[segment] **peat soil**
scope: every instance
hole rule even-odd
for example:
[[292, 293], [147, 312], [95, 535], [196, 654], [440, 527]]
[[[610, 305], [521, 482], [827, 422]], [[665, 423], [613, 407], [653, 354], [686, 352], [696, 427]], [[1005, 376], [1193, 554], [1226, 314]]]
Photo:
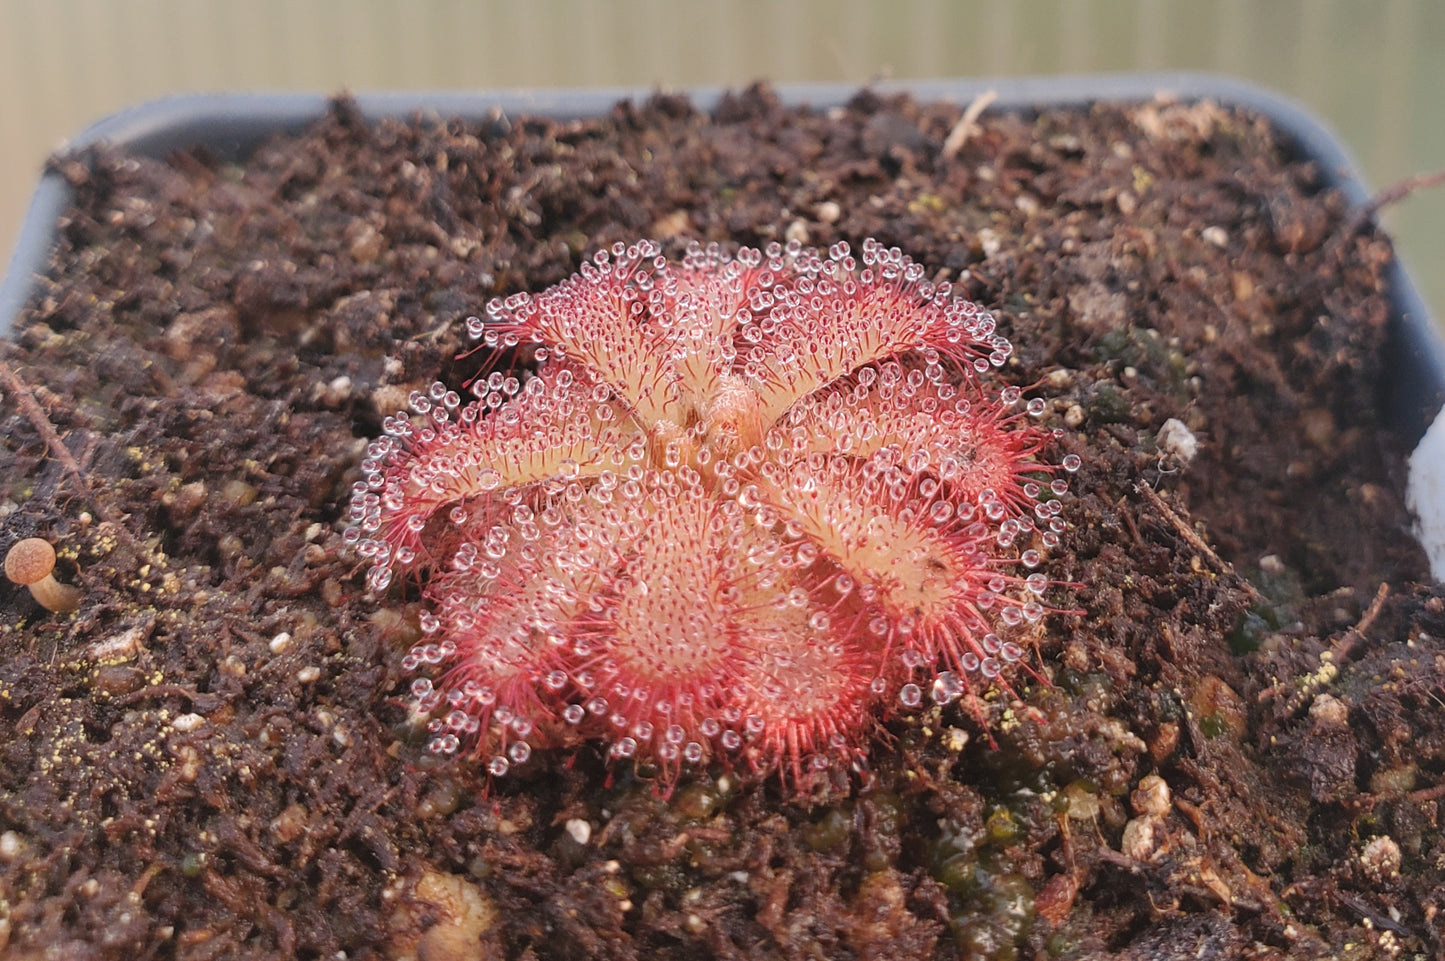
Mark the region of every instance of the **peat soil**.
[[[77, 192], [43, 286], [0, 351], [0, 549], [34, 534], [58, 545], [60, 578], [85, 589], [79, 611], [51, 615], [22, 589], [0, 583], [0, 953], [11, 959], [267, 958], [776, 959], [1440, 957], [1445, 950], [1445, 603], [1408, 531], [1401, 444], [1383, 429], [1379, 403], [1391, 244], [1371, 227], [1345, 229], [1349, 210], [1258, 116], [1214, 105], [1166, 103], [983, 117], [958, 149], [944, 149], [961, 107], [859, 93], [844, 109], [790, 109], [761, 86], [727, 97], [711, 116], [667, 95], [578, 123], [498, 115], [482, 126], [432, 120], [367, 126], [344, 100], [303, 136], [270, 141], [239, 167], [190, 152], [159, 163], [101, 149], [52, 161]], [[482, 366], [462, 328], [490, 297], [555, 284], [598, 247], [647, 236], [676, 256], [693, 239], [729, 245], [881, 239], [995, 311], [1016, 352], [1000, 375], [1048, 403], [1044, 423], [1064, 430], [1050, 457], [1078, 453], [1063, 545], [1049, 556], [1055, 614], [1013, 706], [995, 697], [988, 730], [957, 704], [892, 723], [865, 772], [818, 783], [803, 797], [721, 765], [694, 773], [666, 800], [640, 771], [608, 768], [595, 750], [539, 754], [490, 788], [475, 764], [434, 765], [406, 708], [402, 657], [417, 636], [415, 596], [368, 597], [340, 534], [363, 448], [411, 392], [439, 378], [458, 386]]]

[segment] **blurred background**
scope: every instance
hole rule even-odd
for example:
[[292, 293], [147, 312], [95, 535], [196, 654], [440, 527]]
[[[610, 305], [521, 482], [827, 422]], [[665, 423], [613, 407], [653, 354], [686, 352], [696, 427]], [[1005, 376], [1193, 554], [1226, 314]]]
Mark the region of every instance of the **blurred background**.
[[[610, 0], [0, 0], [0, 263], [7, 262], [31, 190], [47, 154], [89, 123], [126, 105], [169, 94], [221, 90], [349, 90], [634, 85], [675, 89], [699, 84], [741, 86], [754, 79], [867, 83], [870, 79], [1176, 69], [1215, 71], [1258, 82], [1301, 101], [1337, 132], [1357, 159], [1371, 189], [1445, 166], [1445, 2], [1434, 0]], [[1439, 188], [1406, 199], [1383, 217], [1437, 319], [1445, 318], [1445, 191]]]

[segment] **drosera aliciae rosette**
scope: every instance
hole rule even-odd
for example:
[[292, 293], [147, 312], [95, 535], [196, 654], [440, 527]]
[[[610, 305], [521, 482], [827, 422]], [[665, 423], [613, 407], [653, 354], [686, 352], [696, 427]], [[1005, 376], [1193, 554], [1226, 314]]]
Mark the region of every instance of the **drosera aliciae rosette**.
[[601, 251], [573, 277], [541, 293], [509, 295], [468, 326], [486, 350], [532, 355], [525, 369], [493, 372], [473, 382], [470, 402], [442, 383], [414, 396], [371, 446], [353, 496], [348, 541], [371, 563], [368, 586], [383, 593], [399, 573], [420, 580], [425, 638], [406, 657], [416, 710], [430, 719], [432, 751], [478, 757], [493, 776], [529, 759], [534, 749], [583, 738], [605, 742], [610, 758], [647, 762], [666, 791], [682, 766], [716, 758], [793, 780], [863, 760], [877, 724], [900, 712], [1006, 686], [1049, 608], [1043, 597], [1053, 583], [1039, 568], [1066, 526], [1060, 515], [1076, 454], [1055, 465], [1040, 458], [1050, 434], [1034, 422], [1046, 405], [994, 380], [1012, 350], [987, 310], [924, 278], [924, 267], [870, 239], [857, 258], [843, 242], [824, 253], [795, 244], [737, 251], [695, 246], [671, 264], [652, 241]]

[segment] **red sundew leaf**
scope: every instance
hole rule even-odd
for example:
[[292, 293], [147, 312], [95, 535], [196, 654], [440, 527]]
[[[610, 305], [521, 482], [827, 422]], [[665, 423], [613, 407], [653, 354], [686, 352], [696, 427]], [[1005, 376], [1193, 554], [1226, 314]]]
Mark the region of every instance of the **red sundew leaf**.
[[458, 594], [439, 602], [439, 636], [452, 652], [446, 660], [450, 665], [439, 686], [446, 699], [441, 706], [441, 729], [454, 737], [475, 757], [504, 757], [509, 744], [542, 745], [546, 730], [536, 733], [540, 724], [553, 719], [557, 713], [546, 697], [546, 686], [537, 682], [556, 671], [557, 656], [547, 643], [547, 634], [537, 628], [533, 599], [523, 593], [497, 594], [475, 610]]
[[461, 416], [442, 418], [442, 408], [430, 407], [419, 425], [407, 424], [377, 462], [381, 507], [375, 538], [386, 545], [385, 559], [405, 567], [418, 558], [429, 558], [421, 539], [428, 522], [440, 509], [511, 488], [523, 487], [551, 479], [596, 475], [611, 465], [608, 454], [617, 450], [634, 460], [641, 456], [643, 437], [624, 410], [595, 396], [595, 387], [564, 366], [532, 379], [515, 395], [485, 415], [475, 405], [464, 409]]
[[942, 296], [937, 288], [920, 282], [922, 270], [891, 249], [865, 243], [865, 256], [873, 261], [855, 273], [849, 258], [824, 261], [815, 254], [800, 258], [806, 269], [780, 272], [769, 290], [758, 292], [767, 309], [739, 331], [740, 340], [756, 344], [740, 354], [743, 372], [760, 396], [765, 421], [773, 422], [793, 404], [859, 368], [893, 358], [911, 350], [930, 348], [952, 359], [971, 372], [1000, 346], [993, 335], [992, 317], [976, 305]]
[[1017, 409], [1018, 391], [987, 379], [1010, 351], [988, 312], [922, 280], [921, 267], [870, 240], [858, 262], [843, 244], [823, 254], [794, 245], [726, 254], [697, 247], [673, 266], [649, 242], [613, 249], [552, 290], [490, 304], [482, 340], [500, 349], [535, 343], [536, 372], [512, 378], [494, 371], [470, 405], [436, 386], [372, 445], [352, 501], [348, 541], [373, 564], [368, 583], [380, 592], [396, 568], [422, 579], [425, 637], [403, 663], [421, 672], [412, 693], [439, 753], [482, 758], [493, 776], [529, 759], [533, 748], [600, 741], [613, 761], [636, 759], [669, 792], [685, 766], [716, 760], [779, 776], [801, 792], [816, 772], [861, 764], [879, 724], [932, 698], [942, 704], [976, 688], [1002, 687], [1045, 612], [1041, 551], [1057, 542], [1064, 481], [1039, 456], [1048, 436]]
[[[916, 655], [909, 666], [942, 662], [953, 672], [977, 672], [984, 661], [999, 654], [982, 641], [994, 633], [989, 611], [998, 606], [1021, 611], [1026, 602], [1008, 598], [1005, 593], [1018, 582], [1000, 572], [997, 562], [999, 529], [983, 520], [984, 510], [949, 499], [946, 489], [934, 483], [932, 497], [924, 496], [928, 480], [870, 461], [856, 462], [835, 456], [823, 471], [800, 466], [759, 487], [759, 494], [798, 524], [801, 534], [862, 587], [859, 591], [882, 610], [875, 620], [875, 643], [894, 656]], [[989, 661], [990, 673], [999, 673]]]
[[930, 475], [953, 488], [956, 500], [971, 504], [997, 500], [1014, 516], [1029, 512], [1038, 496], [1024, 491], [1037, 475], [1054, 471], [1035, 460], [1048, 435], [1021, 422], [1022, 415], [962, 384], [946, 381], [939, 366], [909, 369], [891, 361], [878, 368], [867, 367], [795, 404], [772, 430], [766, 442], [774, 458], [786, 465], [811, 457], [843, 454], [858, 462], [893, 450], [895, 463], [910, 475]]
[[830, 759], [850, 761], [861, 754], [869, 732], [878, 723], [875, 708], [880, 699], [875, 684], [885, 668], [880, 648], [857, 633], [848, 620], [819, 616], [819, 608], [810, 606], [788, 608], [770, 623], [754, 627], [739, 643], [741, 681], [734, 696], [742, 713], [744, 731], [755, 728], [750, 757], [756, 769], [769, 770], [783, 762], [779, 773], [790, 774], [795, 787], [805, 786], [805, 771], [826, 769]]
[[580, 273], [538, 295], [519, 294], [488, 310], [495, 330], [543, 344], [584, 368], [594, 380], [607, 386], [646, 429], [662, 422], [681, 424], [687, 419], [679, 397], [679, 379], [668, 342], [676, 337], [652, 315], [651, 306], [664, 316], [676, 308], [662, 293], [668, 287], [666, 264], [654, 264], [656, 245], [645, 242], [614, 252], [615, 259], [585, 265]]
[[576, 620], [573, 634], [586, 644], [587, 655], [576, 655], [577, 669], [591, 671], [600, 679], [596, 694], [609, 701], [609, 711], [626, 719], [617, 728], [636, 737], [635, 725], [655, 714], [684, 725], [688, 739], [706, 739], [698, 729], [705, 712], [717, 713], [722, 694], [731, 684], [738, 626], [738, 572], [727, 570], [726, 551], [745, 523], [738, 511], [725, 512], [717, 501], [680, 492], [654, 500], [643, 493], [652, 478], [645, 474], [637, 495], [620, 503], [618, 525], [635, 522], [636, 537], [628, 538], [618, 564], [596, 595], [593, 609]]
[[957, 491], [958, 500], [981, 505], [994, 500], [1012, 516], [1028, 516], [1037, 503], [1042, 489], [1039, 477], [1056, 473], [1054, 466], [1041, 464], [1036, 458], [1044, 446], [1049, 435], [1020, 423], [1021, 415], [1008, 412], [1000, 406], [982, 406], [970, 419], [967, 438], [947, 452], [940, 464], [939, 475]]

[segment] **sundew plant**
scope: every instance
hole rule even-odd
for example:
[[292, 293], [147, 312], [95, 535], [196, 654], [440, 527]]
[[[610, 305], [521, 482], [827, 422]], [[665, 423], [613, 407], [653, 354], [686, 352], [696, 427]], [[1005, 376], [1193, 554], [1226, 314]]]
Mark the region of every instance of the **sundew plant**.
[[470, 402], [440, 383], [414, 396], [371, 445], [353, 494], [348, 539], [371, 565], [367, 584], [379, 594], [400, 577], [416, 579], [424, 596], [423, 639], [406, 656], [415, 710], [429, 721], [431, 751], [477, 758], [493, 777], [529, 760], [537, 748], [599, 741], [613, 760], [633, 759], [669, 790], [683, 767], [716, 760], [802, 785], [812, 774], [863, 762], [879, 722], [898, 713], [1006, 687], [1044, 615], [1049, 578], [1037, 568], [1065, 527], [1059, 515], [1075, 456], [1053, 466], [1038, 457], [1050, 436], [1033, 422], [1045, 405], [993, 379], [1012, 349], [988, 311], [927, 280], [921, 266], [870, 239], [857, 258], [843, 242], [824, 253], [795, 244], [737, 251], [695, 247], [673, 264], [649, 241], [601, 252], [570, 279], [538, 294], [517, 294], [492, 303], [469, 332], [498, 356], [528, 356], [528, 363], [475, 380]]

